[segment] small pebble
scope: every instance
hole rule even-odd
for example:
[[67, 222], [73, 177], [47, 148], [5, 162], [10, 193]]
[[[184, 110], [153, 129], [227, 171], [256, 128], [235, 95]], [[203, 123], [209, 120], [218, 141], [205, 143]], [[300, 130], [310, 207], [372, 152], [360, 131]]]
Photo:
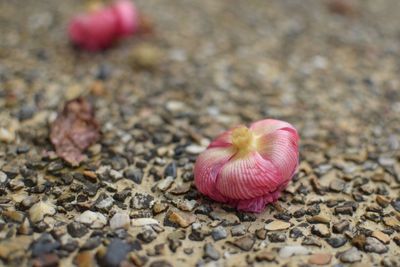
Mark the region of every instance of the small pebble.
[[105, 225], [107, 224], [107, 218], [102, 214], [98, 212], [95, 212], [88, 210], [80, 214], [76, 219], [76, 221], [84, 224], [94, 229], [101, 228]]
[[56, 212], [54, 205], [49, 202], [45, 201], [39, 201], [39, 202], [35, 204], [30, 208], [29, 213], [30, 218], [33, 223], [35, 223], [39, 222], [44, 219], [45, 216], [48, 215], [54, 215]]
[[297, 246], [296, 245], [292, 246], [288, 246], [282, 247], [279, 251], [279, 256], [282, 258], [289, 258], [296, 255], [307, 255], [309, 254], [309, 250], [305, 247], [301, 246]]
[[217, 240], [225, 239], [227, 237], [227, 233], [224, 227], [220, 226], [216, 227], [216, 228], [212, 230], [211, 234], [214, 241], [219, 241]]
[[283, 221], [275, 220], [277, 221], [273, 221], [265, 225], [265, 229], [269, 231], [275, 231], [288, 229], [290, 227], [290, 223]]
[[196, 219], [196, 216], [193, 215], [180, 212], [170, 212], [167, 216], [167, 217], [169, 221], [178, 225], [181, 227], [185, 228], [192, 224]]
[[247, 235], [247, 236], [242, 237], [230, 242], [230, 243], [239, 248], [242, 250], [246, 251], [250, 251], [253, 247], [255, 243], [255, 239], [251, 236]]
[[362, 257], [361, 253], [360, 252], [357, 248], [353, 247], [351, 248], [338, 254], [338, 258], [341, 259], [339, 260], [345, 263], [352, 263], [361, 261]]
[[232, 236], [241, 236], [245, 234], [246, 233], [246, 229], [244, 225], [240, 224], [240, 225], [233, 226], [231, 229], [231, 232]]
[[212, 260], [218, 260], [220, 257], [220, 253], [216, 250], [212, 244], [208, 243], [204, 245], [204, 258], [210, 258]]
[[378, 254], [382, 254], [387, 252], [388, 251], [388, 247], [383, 244], [377, 239], [373, 237], [367, 237], [365, 247], [365, 251], [368, 252], [373, 252]]
[[310, 264], [321, 265], [326, 265], [330, 263], [332, 258], [332, 255], [327, 253], [319, 253], [311, 255], [308, 261]]
[[68, 232], [71, 236], [75, 238], [79, 238], [83, 236], [89, 232], [88, 228], [83, 224], [82, 223], [74, 222], [73, 222], [69, 224], [68, 223], [67, 228]]
[[110, 221], [110, 228], [113, 230], [120, 228], [128, 228], [130, 225], [130, 220], [129, 215], [125, 212], [118, 212], [114, 214]]
[[325, 225], [322, 224], [312, 225], [311, 230], [312, 234], [316, 235], [320, 237], [329, 237], [331, 234], [329, 228]]
[[338, 248], [342, 246], [347, 243], [347, 239], [343, 237], [339, 236], [335, 236], [337, 237], [333, 237], [325, 239], [328, 244], [332, 247], [334, 248]]
[[143, 179], [143, 174], [141, 170], [133, 166], [129, 166], [124, 172], [124, 176], [129, 179], [133, 181], [137, 184], [141, 184]]
[[120, 263], [125, 259], [128, 252], [132, 250], [132, 247], [127, 243], [117, 238], [112, 240], [110, 244], [108, 246], [106, 252], [104, 256], [98, 257], [98, 264], [103, 267], [119, 267]]

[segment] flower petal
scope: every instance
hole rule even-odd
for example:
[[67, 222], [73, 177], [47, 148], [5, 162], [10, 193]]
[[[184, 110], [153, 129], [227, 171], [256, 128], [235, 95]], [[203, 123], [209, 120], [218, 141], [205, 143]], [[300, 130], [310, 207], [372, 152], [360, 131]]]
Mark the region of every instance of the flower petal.
[[259, 213], [263, 211], [265, 207], [268, 203], [272, 203], [276, 201], [280, 196], [282, 191], [287, 185], [288, 182], [281, 184], [276, 190], [265, 195], [260, 197], [248, 200], [240, 200], [233, 206], [236, 206], [238, 210], [248, 211], [249, 212], [255, 212]]
[[251, 199], [265, 195], [276, 190], [282, 182], [282, 176], [274, 165], [270, 162], [262, 158], [258, 152], [253, 152], [244, 157], [233, 158], [223, 166], [218, 176], [217, 183], [217, 189], [224, 196], [231, 199], [240, 199], [242, 200]]
[[116, 15], [118, 22], [117, 30], [119, 35], [122, 36], [127, 36], [133, 33], [137, 30], [139, 18], [137, 10], [132, 1], [128, 0], [119, 0], [114, 3], [115, 4], [111, 7], [116, 14]]
[[208, 148], [221, 147], [228, 147], [232, 145], [232, 139], [231, 141], [232, 133], [232, 128], [231, 130], [225, 131], [225, 132], [221, 134], [209, 144]]
[[235, 154], [235, 150], [231, 146], [226, 148], [210, 148], [201, 153], [197, 159], [195, 165], [194, 172], [195, 182], [196, 186], [199, 191], [217, 201], [225, 202], [226, 198], [220, 194], [220, 193], [216, 188], [216, 183], [217, 177], [221, 169], [226, 162]]
[[251, 124], [250, 128], [253, 132], [255, 135], [259, 136], [271, 133], [275, 131], [276, 130], [285, 128], [290, 129], [297, 133], [296, 129], [290, 124], [286, 122], [278, 120], [270, 119], [266, 119], [264, 120], [258, 121], [252, 124]]
[[284, 129], [277, 130], [271, 133], [261, 136], [258, 141], [258, 151], [263, 158], [271, 162], [275, 166], [276, 166], [284, 178], [285, 181], [289, 180], [292, 176], [298, 164], [298, 142], [299, 138], [297, 133], [288, 128], [282, 128]]
[[79, 45], [91, 51], [105, 48], [111, 44], [114, 40], [115, 36], [115, 31], [116, 19], [114, 14], [107, 9], [103, 9], [89, 14], [80, 15], [72, 19], [69, 25], [69, 34], [71, 39], [74, 43]]

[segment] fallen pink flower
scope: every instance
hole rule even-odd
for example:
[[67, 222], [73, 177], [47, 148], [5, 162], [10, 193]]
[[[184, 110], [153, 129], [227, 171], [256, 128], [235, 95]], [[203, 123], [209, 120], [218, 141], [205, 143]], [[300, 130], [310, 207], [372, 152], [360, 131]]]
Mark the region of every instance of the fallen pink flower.
[[253, 123], [250, 127], [240, 126], [225, 132], [215, 139], [198, 158], [194, 168], [195, 184], [200, 192], [217, 201], [230, 204], [240, 210], [254, 212], [261, 212], [267, 203], [275, 202], [279, 197], [281, 192], [290, 181], [296, 170], [298, 163], [298, 145], [299, 137], [295, 128], [287, 122], [277, 120], [267, 119]]
[[95, 51], [107, 48], [117, 40], [130, 35], [137, 31], [139, 23], [139, 16], [136, 8], [131, 0], [117, 0], [112, 5], [84, 14], [79, 15], [73, 18], [69, 24], [68, 31], [71, 41], [82, 48], [91, 51]]

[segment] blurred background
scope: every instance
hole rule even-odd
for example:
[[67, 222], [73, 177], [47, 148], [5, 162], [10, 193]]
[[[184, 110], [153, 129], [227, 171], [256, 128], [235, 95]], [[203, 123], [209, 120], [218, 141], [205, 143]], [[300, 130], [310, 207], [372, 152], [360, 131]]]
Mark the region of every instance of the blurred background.
[[[128, 39], [101, 53], [87, 53], [73, 49], [68, 40], [66, 30], [69, 19], [86, 8], [90, 1], [2, 1], [0, 5], [2, 34], [0, 51], [1, 65], [2, 94], [6, 95], [11, 92], [16, 101], [33, 108], [43, 105], [54, 107], [65, 97], [70, 98], [87, 90], [99, 81], [108, 95], [120, 103], [118, 109], [129, 107], [135, 114], [145, 107], [165, 106], [177, 109], [184, 106], [183, 112], [199, 121], [210, 119], [216, 124], [230, 125], [266, 117], [277, 117], [288, 120], [302, 128], [304, 137], [324, 137], [356, 131], [363, 126], [366, 137], [371, 136], [368, 132], [377, 127], [384, 131], [383, 122], [399, 112], [398, 67], [399, 38], [398, 1], [311, 1], [191, 1], [136, 1], [138, 8], [154, 21], [154, 33], [149, 36]], [[150, 60], [150, 68], [140, 69], [142, 60]], [[141, 58], [143, 47], [151, 52]], [[8, 102], [4, 96], [0, 101]]]

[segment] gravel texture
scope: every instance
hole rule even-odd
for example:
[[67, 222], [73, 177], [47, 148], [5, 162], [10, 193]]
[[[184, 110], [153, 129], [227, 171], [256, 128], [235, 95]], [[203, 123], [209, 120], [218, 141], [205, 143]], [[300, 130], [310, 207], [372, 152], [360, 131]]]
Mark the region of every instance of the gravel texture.
[[[96, 54], [79, 51], [69, 44], [65, 31], [68, 18], [86, 6], [84, 1], [13, 0], [0, 3], [0, 266], [253, 266], [278, 265], [297, 266], [318, 265], [399, 266], [400, 250], [400, 69], [399, 21], [400, 2], [396, 0], [332, 1], [303, 0], [199, 1], [136, 1], [140, 10], [155, 20], [154, 34], [124, 40], [105, 52]], [[237, 124], [245, 124], [268, 117], [287, 120], [298, 128], [301, 138], [299, 171], [279, 200], [260, 214], [241, 213], [204, 197], [194, 187], [192, 170], [196, 157], [218, 133]], [[49, 139], [50, 125], [66, 102], [82, 95], [93, 103], [101, 129], [101, 139], [85, 151], [86, 159], [77, 167], [73, 167], [57, 157]]]

